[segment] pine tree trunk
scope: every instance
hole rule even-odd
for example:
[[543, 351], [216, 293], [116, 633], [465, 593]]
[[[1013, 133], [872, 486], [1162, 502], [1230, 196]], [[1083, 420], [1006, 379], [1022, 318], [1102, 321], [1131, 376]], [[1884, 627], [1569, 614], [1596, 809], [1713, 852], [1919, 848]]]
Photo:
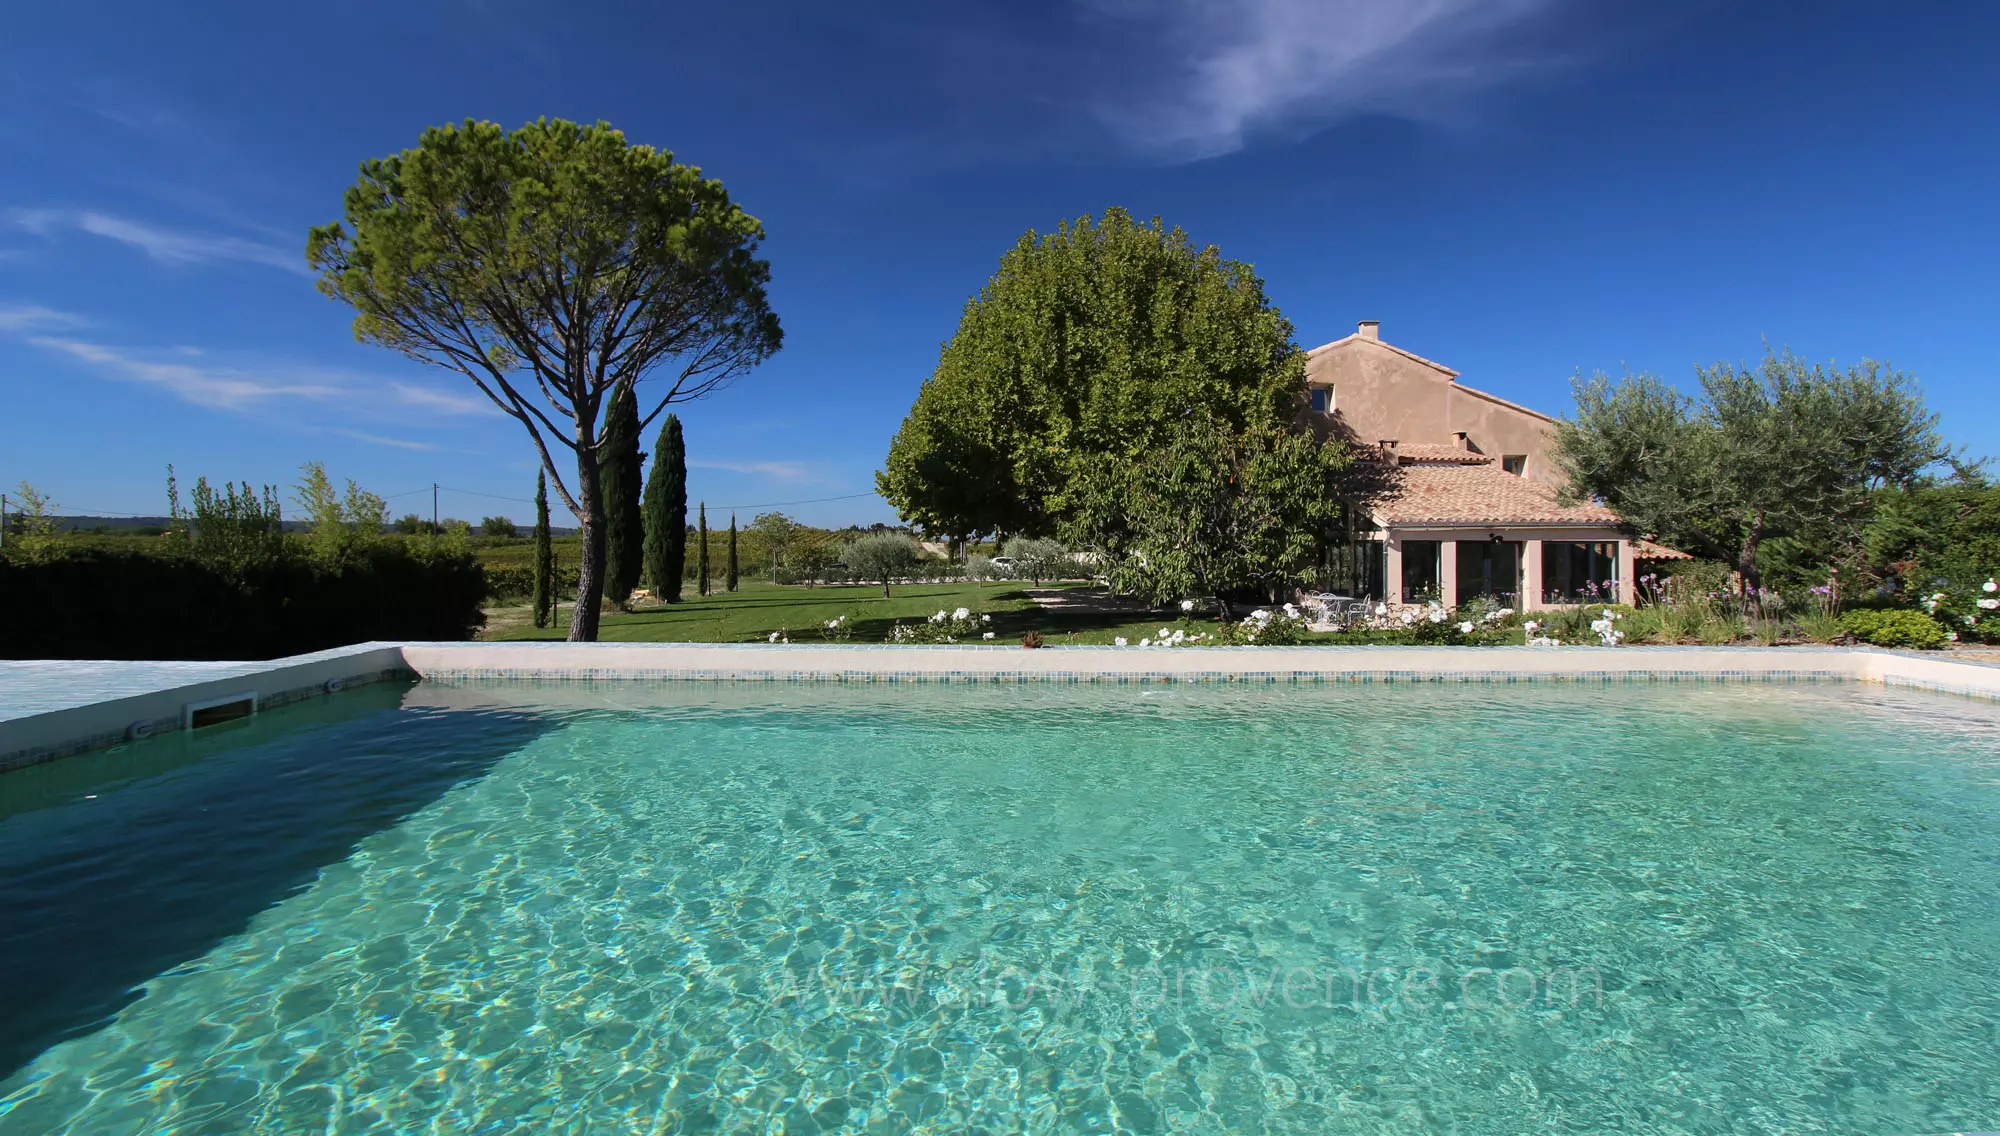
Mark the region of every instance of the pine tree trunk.
[[1761, 615], [1760, 580], [1757, 567], [1757, 555], [1765, 523], [1764, 514], [1759, 510], [1746, 527], [1745, 536], [1739, 555], [1737, 570], [1742, 583], [1746, 610]]
[[580, 444], [578, 459], [578, 503], [585, 513], [581, 518], [579, 580], [568, 636], [570, 642], [595, 642], [598, 638], [601, 606], [605, 581], [605, 514], [598, 478], [598, 456], [585, 437]]

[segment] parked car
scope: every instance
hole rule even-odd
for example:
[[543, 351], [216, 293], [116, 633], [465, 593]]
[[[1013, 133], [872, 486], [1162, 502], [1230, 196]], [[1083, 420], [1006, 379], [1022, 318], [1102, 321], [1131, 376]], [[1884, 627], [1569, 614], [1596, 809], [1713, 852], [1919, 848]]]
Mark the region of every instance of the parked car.
[[1016, 574], [1018, 564], [1015, 558], [1004, 556], [990, 558], [990, 563], [997, 572], [1005, 576], [1012, 577]]

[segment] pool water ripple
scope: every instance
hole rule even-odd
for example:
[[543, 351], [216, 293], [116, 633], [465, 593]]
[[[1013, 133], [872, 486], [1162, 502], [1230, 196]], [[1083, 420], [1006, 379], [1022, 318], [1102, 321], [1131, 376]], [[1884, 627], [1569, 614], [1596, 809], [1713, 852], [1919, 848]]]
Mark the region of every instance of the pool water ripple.
[[[0, 1086], [0, 1133], [441, 1132], [1940, 1132], [2000, 1125], [2000, 718], [1976, 706], [1848, 688], [951, 688], [765, 688], [752, 694], [671, 688], [617, 710], [520, 703], [539, 729], [398, 823], [379, 828], [218, 944], [157, 976], [108, 1025], [54, 1044]], [[434, 730], [441, 714], [410, 709], [407, 730]]]

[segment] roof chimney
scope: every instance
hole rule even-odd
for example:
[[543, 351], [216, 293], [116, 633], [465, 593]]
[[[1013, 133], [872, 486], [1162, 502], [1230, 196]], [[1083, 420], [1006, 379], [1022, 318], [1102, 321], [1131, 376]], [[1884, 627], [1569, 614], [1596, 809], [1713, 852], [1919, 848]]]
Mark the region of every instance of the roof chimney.
[[1467, 431], [1454, 431], [1453, 436], [1459, 450], [1471, 452], [1472, 448]]
[[1379, 341], [1380, 337], [1379, 332], [1380, 322], [1375, 320], [1363, 320], [1358, 323], [1357, 333], [1361, 338]]
[[1398, 465], [1398, 441], [1394, 439], [1384, 439], [1378, 441], [1381, 462], [1391, 465]]

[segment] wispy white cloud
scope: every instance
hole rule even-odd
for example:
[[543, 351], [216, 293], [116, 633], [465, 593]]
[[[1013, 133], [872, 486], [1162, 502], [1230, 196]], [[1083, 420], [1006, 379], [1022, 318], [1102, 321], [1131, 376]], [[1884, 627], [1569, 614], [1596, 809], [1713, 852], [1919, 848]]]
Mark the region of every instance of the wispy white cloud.
[[0, 331], [21, 332], [44, 329], [80, 327], [86, 322], [82, 317], [36, 304], [0, 304]]
[[312, 275], [301, 248], [288, 249], [279, 245], [227, 235], [167, 228], [91, 210], [43, 209], [15, 209], [11, 215], [16, 224], [37, 235], [50, 238], [61, 230], [74, 230], [123, 243], [164, 264], [185, 265], [224, 262], [252, 263], [305, 276]]
[[691, 461], [686, 463], [691, 467], [764, 477], [783, 482], [794, 483], [815, 483], [820, 480], [819, 476], [803, 463], [779, 461], [752, 461], [744, 462], [722, 461]]
[[394, 382], [390, 387], [393, 398], [400, 404], [456, 416], [498, 416], [502, 413], [489, 399], [477, 394], [469, 395], [457, 394], [432, 388]]
[[78, 339], [35, 335], [28, 340], [34, 345], [74, 358], [114, 377], [160, 387], [193, 404], [238, 411], [282, 399], [328, 400], [346, 393], [340, 387], [312, 381], [284, 382], [226, 366], [209, 366], [166, 360], [146, 354]]
[[1099, 119], [1130, 144], [1177, 157], [1205, 157], [1237, 150], [1254, 132], [1321, 125], [1345, 115], [1372, 112], [1424, 115], [1451, 99], [1525, 72], [1536, 64], [1521, 53], [1518, 32], [1556, 7], [1560, 0], [1240, 0], [1234, 2], [1085, 0], [1085, 9], [1136, 48], [1145, 65], [1125, 68], [1093, 99]]
[[429, 443], [380, 435], [342, 428], [332, 431], [339, 435], [372, 444], [417, 451], [436, 451], [439, 447]]

